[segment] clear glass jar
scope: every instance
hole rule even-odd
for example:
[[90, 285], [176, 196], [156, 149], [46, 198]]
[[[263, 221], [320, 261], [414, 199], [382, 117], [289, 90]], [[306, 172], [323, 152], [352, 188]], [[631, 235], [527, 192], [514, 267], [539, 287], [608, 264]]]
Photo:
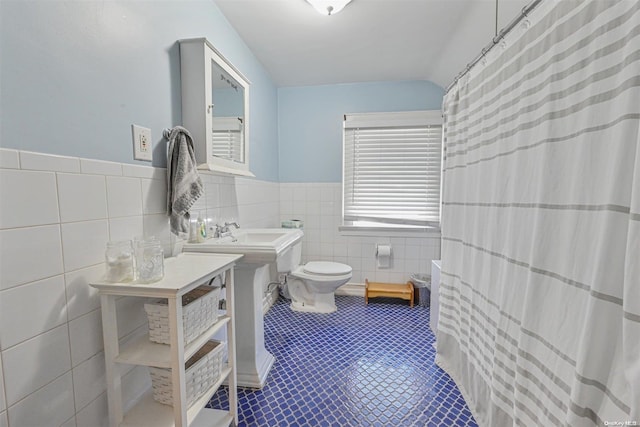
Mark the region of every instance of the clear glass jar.
[[164, 277], [164, 252], [161, 243], [158, 239], [153, 237], [143, 240], [139, 240], [135, 242], [135, 251], [136, 281], [139, 283], [151, 283], [160, 280]]
[[105, 252], [105, 264], [106, 270], [105, 279], [110, 282], [129, 282], [134, 280], [134, 253], [131, 241], [127, 240], [125, 241], [112, 241], [108, 242]]

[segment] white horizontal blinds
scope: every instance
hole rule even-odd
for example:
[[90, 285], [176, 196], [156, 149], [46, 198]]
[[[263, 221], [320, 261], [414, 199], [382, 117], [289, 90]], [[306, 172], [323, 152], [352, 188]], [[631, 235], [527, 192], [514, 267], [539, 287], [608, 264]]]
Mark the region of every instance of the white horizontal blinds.
[[424, 226], [439, 225], [442, 129], [440, 112], [416, 112], [345, 115], [344, 146], [344, 193], [343, 216], [345, 221], [368, 221], [392, 224], [400, 224]]
[[241, 118], [237, 117], [212, 117], [212, 154], [215, 156], [239, 162], [244, 162], [244, 144], [242, 143], [243, 137], [243, 122]]

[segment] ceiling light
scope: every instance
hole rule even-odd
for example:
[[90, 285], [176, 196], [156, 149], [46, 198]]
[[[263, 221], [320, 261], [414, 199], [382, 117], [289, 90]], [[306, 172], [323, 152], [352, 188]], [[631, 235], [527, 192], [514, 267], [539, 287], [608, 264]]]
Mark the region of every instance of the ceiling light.
[[343, 9], [352, 0], [307, 0], [318, 12], [324, 15], [333, 15], [337, 13]]

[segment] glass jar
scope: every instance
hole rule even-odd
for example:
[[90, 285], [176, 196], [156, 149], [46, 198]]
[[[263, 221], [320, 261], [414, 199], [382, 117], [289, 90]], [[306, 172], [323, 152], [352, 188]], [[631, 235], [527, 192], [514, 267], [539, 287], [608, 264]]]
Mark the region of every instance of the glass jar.
[[106, 270], [105, 279], [110, 282], [129, 282], [134, 280], [134, 253], [131, 241], [127, 240], [125, 241], [112, 241], [108, 242], [105, 252], [105, 264]]
[[160, 280], [164, 277], [164, 252], [161, 243], [158, 239], [153, 237], [143, 240], [139, 240], [135, 242], [135, 247], [136, 282], [140, 283], [151, 283]]

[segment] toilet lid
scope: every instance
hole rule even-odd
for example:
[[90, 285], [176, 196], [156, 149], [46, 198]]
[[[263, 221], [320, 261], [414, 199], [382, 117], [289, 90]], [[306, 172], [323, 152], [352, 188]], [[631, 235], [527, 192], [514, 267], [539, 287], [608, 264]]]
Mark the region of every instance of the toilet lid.
[[352, 269], [351, 267], [345, 264], [333, 262], [317, 261], [306, 263], [304, 267], [304, 271], [311, 274], [334, 275], [341, 275], [351, 273]]

